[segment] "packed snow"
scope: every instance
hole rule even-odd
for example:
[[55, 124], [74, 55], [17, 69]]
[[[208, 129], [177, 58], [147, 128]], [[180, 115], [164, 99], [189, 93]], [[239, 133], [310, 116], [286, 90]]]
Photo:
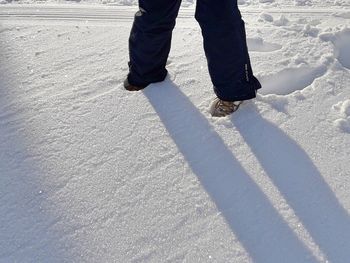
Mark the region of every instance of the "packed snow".
[[325, 262], [346, 263], [350, 257], [350, 88], [350, 4], [348, 0], [324, 1], [241, 0], [242, 13], [246, 22], [248, 42], [254, 72], [263, 85], [255, 100], [247, 101], [230, 117], [212, 118], [207, 110], [214, 96], [203, 50], [200, 29], [194, 19], [194, 1], [185, 1], [179, 15], [173, 37], [173, 44], [167, 67], [170, 73], [164, 82], [151, 85], [141, 92], [126, 92], [122, 83], [128, 71], [128, 37], [136, 8], [134, 0], [94, 1], [66, 4], [51, 1], [45, 4], [24, 0], [25, 5], [1, 2], [0, 15], [0, 262], [277, 262]]

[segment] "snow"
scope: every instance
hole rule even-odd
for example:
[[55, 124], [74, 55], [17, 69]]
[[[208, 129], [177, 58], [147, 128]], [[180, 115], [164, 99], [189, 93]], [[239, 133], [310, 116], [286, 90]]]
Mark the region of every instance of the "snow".
[[350, 133], [350, 100], [346, 100], [338, 103], [332, 107], [333, 109], [334, 110], [338, 112], [341, 118], [338, 119], [334, 121], [334, 124], [341, 130], [346, 133]]
[[[257, 7], [270, 8], [268, 7], [277, 8], [282, 8], [288, 6], [296, 6], [307, 7], [312, 8], [316, 6], [329, 7], [339, 6], [340, 7], [349, 7], [350, 5], [349, 0], [285, 0], [238, 0], [238, 4], [242, 6], [249, 7]], [[0, 4], [11, 4], [15, 3], [24, 4], [73, 4], [99, 4], [111, 6], [137, 6], [139, 0], [0, 0]], [[194, 7], [196, 3], [196, 0], [182, 0], [182, 7]]]
[[[223, 118], [212, 118], [207, 110], [214, 97], [202, 45], [200, 30], [193, 17], [194, 8], [183, 8], [180, 12], [173, 38], [173, 46], [168, 62], [169, 75], [164, 82], [152, 85], [139, 92], [127, 92], [121, 87], [128, 68], [127, 42], [135, 6], [135, 1], [102, 2], [122, 6], [98, 5], [94, 1], [57, 5], [54, 1], [43, 5], [28, 1], [26, 5], [4, 3], [0, 8], [0, 262], [274, 262], [347, 262], [350, 257], [350, 173], [350, 92], [347, 87], [350, 80], [350, 22], [349, 1], [246, 1], [240, 1], [247, 28], [248, 43], [254, 71], [263, 84], [256, 100], [246, 101], [234, 115]], [[192, 6], [193, 1], [184, 1], [184, 5]]]

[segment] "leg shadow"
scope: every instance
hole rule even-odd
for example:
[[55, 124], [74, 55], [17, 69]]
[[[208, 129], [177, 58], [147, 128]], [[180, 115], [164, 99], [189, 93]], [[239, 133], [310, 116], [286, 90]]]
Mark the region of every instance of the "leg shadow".
[[233, 123], [255, 155], [266, 172], [302, 222], [314, 240], [325, 254], [330, 262], [338, 262], [340, 263], [349, 262], [350, 256], [350, 219], [348, 213], [341, 205], [307, 154], [294, 140], [289, 137], [281, 130], [273, 124], [260, 116], [255, 106], [252, 105], [251, 108], [241, 112], [231, 118]]
[[[5, 65], [10, 61], [1, 52], [6, 47], [0, 46], [0, 158], [0, 262], [71, 262], [71, 257], [66, 251], [71, 245], [62, 240], [62, 234], [52, 230], [53, 226], [60, 220], [56, 216], [47, 211], [46, 207], [49, 203], [47, 194], [42, 191], [42, 184], [37, 178], [43, 174], [38, 168], [38, 164], [35, 157], [30, 152], [28, 148], [28, 143], [23, 138], [23, 134], [30, 132], [21, 121], [21, 110], [16, 110], [16, 105], [20, 108], [18, 100], [13, 94], [19, 90], [18, 84], [19, 80], [15, 79], [13, 72], [9, 72], [11, 68]], [[53, 203], [49, 207], [56, 207]]]
[[253, 260], [255, 262], [299, 262], [317, 262], [308, 250], [283, 220], [264, 194], [249, 176], [227, 147], [221, 138], [217, 135], [208, 122], [181, 91], [167, 78], [163, 83], [150, 85], [144, 93], [164, 124], [169, 134], [207, 192], [211, 197], [231, 228]]

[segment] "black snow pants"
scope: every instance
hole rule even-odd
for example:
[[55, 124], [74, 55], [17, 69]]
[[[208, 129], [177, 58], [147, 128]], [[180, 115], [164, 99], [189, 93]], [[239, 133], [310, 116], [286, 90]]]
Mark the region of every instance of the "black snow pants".
[[[199, 22], [202, 32], [205, 52], [208, 63], [209, 72], [217, 97], [225, 101], [246, 100], [256, 97], [256, 90], [261, 88], [259, 81], [254, 77], [248, 53], [244, 23], [237, 5], [237, 0], [197, 0], [195, 18]], [[128, 80], [130, 84], [137, 86], [146, 86], [151, 83], [163, 81], [167, 75], [166, 64], [171, 45], [172, 31], [175, 25], [175, 21], [181, 4], [181, 0], [139, 0], [139, 6], [140, 10], [136, 13], [129, 40], [129, 52], [130, 56]]]

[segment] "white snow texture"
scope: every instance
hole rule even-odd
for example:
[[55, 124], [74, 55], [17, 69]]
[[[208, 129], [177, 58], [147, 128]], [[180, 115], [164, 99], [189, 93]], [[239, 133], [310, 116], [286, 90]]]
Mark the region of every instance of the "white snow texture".
[[40, 2], [21, 0], [14, 4], [2, 0], [0, 7], [0, 262], [231, 262], [286, 263], [321, 262], [347, 263], [350, 258], [350, 88], [350, 1], [260, 0], [239, 0], [246, 25], [249, 49], [254, 72], [263, 85], [255, 100], [245, 101], [236, 114], [223, 118], [212, 118], [207, 110], [214, 97], [202, 44], [201, 31], [194, 18], [194, 0], [184, 0], [173, 35], [172, 49], [167, 65], [169, 74], [164, 82], [153, 84], [140, 92], [127, 92], [123, 87], [123, 81], [128, 71], [128, 39], [137, 0], [88, 0], [77, 3], [56, 1]]

